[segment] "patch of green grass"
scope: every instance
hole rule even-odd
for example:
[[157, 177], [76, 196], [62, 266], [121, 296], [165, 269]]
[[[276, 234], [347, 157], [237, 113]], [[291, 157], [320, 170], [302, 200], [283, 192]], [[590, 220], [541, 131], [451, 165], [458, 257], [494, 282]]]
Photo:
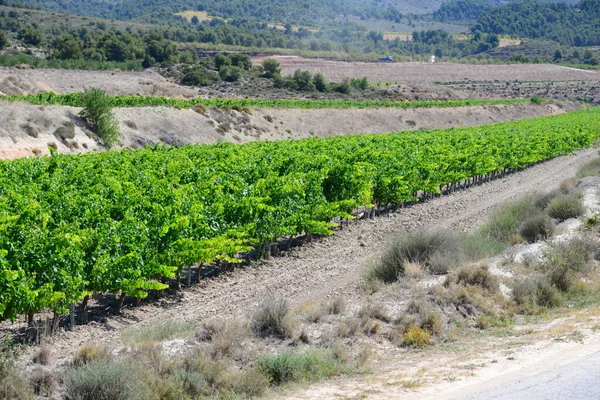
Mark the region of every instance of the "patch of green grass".
[[170, 321], [166, 321], [142, 328], [133, 328], [124, 330], [121, 336], [124, 343], [140, 343], [157, 341], [156, 342], [178, 338], [183, 338], [191, 335], [196, 331], [197, 327], [194, 323], [184, 323], [182, 324]]
[[291, 382], [303, 381], [304, 382], [316, 382], [344, 372], [345, 367], [341, 361], [335, 357], [331, 351], [325, 350], [311, 350], [305, 353], [285, 352], [278, 355], [271, 355], [260, 357], [257, 363], [260, 370], [268, 376], [273, 385], [282, 385]]

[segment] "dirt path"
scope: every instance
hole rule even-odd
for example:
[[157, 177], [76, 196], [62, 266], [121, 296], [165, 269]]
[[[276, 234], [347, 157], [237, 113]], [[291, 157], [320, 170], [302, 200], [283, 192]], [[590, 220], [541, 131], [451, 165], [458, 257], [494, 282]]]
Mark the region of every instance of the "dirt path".
[[65, 332], [50, 338], [50, 343], [55, 350], [57, 364], [64, 362], [79, 346], [87, 342], [103, 343], [118, 347], [120, 331], [129, 327], [141, 327], [170, 320], [178, 322], [199, 321], [210, 316], [233, 317], [248, 315], [266, 296], [284, 296], [296, 304], [334, 295], [341, 295], [350, 298], [357, 295], [355, 288], [365, 263], [380, 252], [391, 237], [405, 232], [424, 229], [446, 227], [456, 231], [466, 231], [480, 225], [493, 209], [507, 201], [534, 190], [544, 191], [556, 186], [563, 180], [574, 176], [578, 166], [597, 156], [597, 149], [588, 149], [571, 156], [560, 157], [497, 181], [480, 186], [398, 212], [390, 216], [360, 222], [332, 236], [295, 250], [286, 256], [273, 258], [256, 267], [245, 268], [212, 280], [203, 281], [200, 285], [186, 291], [177, 299], [158, 301], [151, 304], [125, 310], [123, 315], [109, 318], [105, 324], [93, 323], [87, 326], [78, 326], [74, 332]]

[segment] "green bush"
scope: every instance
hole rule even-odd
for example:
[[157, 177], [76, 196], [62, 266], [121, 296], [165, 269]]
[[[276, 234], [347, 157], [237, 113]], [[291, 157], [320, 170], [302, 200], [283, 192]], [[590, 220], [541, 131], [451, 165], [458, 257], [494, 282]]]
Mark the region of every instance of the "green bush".
[[222, 80], [229, 82], [235, 82], [239, 80], [242, 76], [243, 74], [243, 69], [239, 67], [235, 66], [223, 66], [219, 71], [219, 75]]
[[300, 381], [314, 382], [320, 380], [336, 375], [342, 372], [342, 363], [329, 351], [313, 350], [303, 354], [287, 352], [277, 355], [262, 356], [257, 363], [259, 368], [270, 380], [275, 385], [281, 385], [289, 382]]
[[219, 80], [219, 75], [213, 72], [207, 70], [206, 68], [198, 66], [194, 68], [186, 70], [181, 80], [182, 85], [195, 86], [208, 86], [215, 82]]
[[107, 146], [111, 147], [119, 143], [119, 133], [118, 124], [112, 112], [112, 107], [110, 103], [110, 98], [100, 89], [94, 87], [89, 89], [85, 89], [81, 97], [83, 109], [79, 114], [85, 121], [92, 131], [94, 131]]
[[561, 297], [559, 292], [547, 279], [540, 279], [522, 278], [514, 282], [512, 288], [512, 297], [516, 304], [520, 306], [525, 311], [536, 311], [538, 307], [551, 308], [559, 306], [561, 302]]
[[594, 244], [588, 242], [581, 239], [573, 239], [567, 242], [556, 243], [549, 247], [544, 254], [544, 260], [538, 265], [538, 269], [546, 275], [551, 285], [563, 292], [569, 291], [575, 281], [585, 270], [594, 250]]
[[66, 396], [69, 400], [133, 400], [142, 398], [142, 388], [137, 377], [130, 367], [123, 364], [102, 358], [78, 367], [74, 367], [67, 370], [64, 376], [64, 388]]
[[461, 239], [461, 246], [470, 261], [476, 261], [496, 255], [502, 252], [505, 248], [504, 244], [495, 239], [477, 232], [469, 235]]
[[539, 239], [547, 239], [554, 231], [554, 225], [549, 216], [542, 213], [540, 213], [526, 219], [522, 224], [519, 231], [520, 236], [531, 244]]
[[584, 213], [584, 208], [580, 199], [569, 195], [562, 195], [551, 200], [546, 208], [546, 211], [549, 216], [561, 222], [568, 219], [578, 217]]
[[512, 203], [505, 204], [492, 214], [487, 222], [482, 228], [482, 233], [492, 238], [502, 242], [510, 242], [511, 238], [519, 232], [522, 222], [532, 216], [539, 214], [539, 210], [536, 206], [536, 197], [531, 195]]
[[538, 105], [542, 104], [544, 100], [539, 96], [536, 95], [531, 98], [531, 102]]

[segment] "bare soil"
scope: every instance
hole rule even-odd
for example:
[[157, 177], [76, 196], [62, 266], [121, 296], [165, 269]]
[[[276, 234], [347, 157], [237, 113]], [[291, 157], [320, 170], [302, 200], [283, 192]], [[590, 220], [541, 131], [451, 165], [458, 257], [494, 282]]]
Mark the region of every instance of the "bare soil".
[[401, 63], [371, 62], [349, 62], [302, 58], [297, 56], [271, 56], [267, 57], [257, 57], [252, 60], [255, 65], [259, 65], [266, 58], [274, 58], [279, 61], [284, 75], [291, 75], [297, 69], [307, 70], [313, 73], [322, 73], [327, 80], [340, 81], [346, 78], [358, 78], [367, 77], [370, 82], [431, 82], [484, 81], [563, 81], [568, 80], [579, 81], [598, 80], [600, 75], [599, 71], [591, 71], [544, 64], [479, 65], [467, 64], [439, 63], [430, 64], [417, 62]]
[[[521, 119], [560, 113], [579, 107], [570, 103], [562, 103], [561, 108], [555, 104], [536, 105], [532, 103], [525, 104], [427, 109], [322, 109], [312, 110], [290, 109], [256, 109], [250, 114], [211, 108], [202, 115], [190, 109], [180, 110], [165, 107], [123, 108], [114, 110], [120, 126], [122, 147], [137, 148], [160, 142], [171, 145], [214, 143], [224, 141], [239, 143], [260, 140], [276, 140], [413, 130], [418, 129], [440, 129], [458, 126], [470, 126]], [[77, 115], [81, 109], [61, 106], [37, 106], [25, 104], [0, 102], [0, 159], [10, 159], [28, 156], [49, 154], [49, 146], [55, 146], [59, 153], [74, 154], [105, 150]], [[62, 138], [56, 134], [56, 129], [68, 122], [74, 123], [74, 137]]]
[[404, 233], [430, 229], [447, 228], [457, 232], [470, 230], [482, 224], [488, 215], [501, 204], [535, 190], [547, 190], [557, 186], [562, 180], [572, 177], [579, 166], [597, 156], [596, 149], [587, 149], [570, 156], [559, 157], [502, 179], [434, 200], [373, 220], [359, 221], [330, 237], [318, 240], [252, 267], [242, 268], [209, 280], [182, 292], [177, 296], [125, 309], [122, 315], [111, 316], [85, 326], [77, 326], [74, 332], [62, 332], [47, 339], [55, 355], [55, 365], [61, 365], [68, 361], [75, 350], [85, 343], [106, 344], [114, 348], [121, 344], [120, 333], [129, 328], [141, 328], [164, 321], [183, 322], [196, 322], [210, 317], [229, 318], [244, 317], [253, 311], [264, 298], [276, 296], [287, 298], [295, 305], [339, 295], [348, 301], [361, 300], [362, 292], [358, 287], [365, 264], [383, 250], [390, 238]]

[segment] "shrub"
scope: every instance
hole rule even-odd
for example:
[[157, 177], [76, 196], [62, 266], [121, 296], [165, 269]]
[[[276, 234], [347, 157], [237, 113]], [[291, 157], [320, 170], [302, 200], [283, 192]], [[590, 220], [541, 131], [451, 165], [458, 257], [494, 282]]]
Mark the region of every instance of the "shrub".
[[515, 202], [506, 204], [502, 206], [491, 215], [488, 221], [482, 228], [482, 233], [496, 240], [506, 243], [510, 241], [511, 237], [518, 233], [520, 227], [523, 221], [531, 216], [540, 213], [535, 204], [536, 196], [527, 196]]
[[289, 382], [298, 381], [302, 381], [313, 382], [327, 378], [340, 373], [342, 369], [342, 365], [339, 359], [336, 358], [331, 351], [317, 350], [314, 350], [301, 354], [290, 352], [285, 352], [278, 355], [260, 357], [257, 363], [258, 367], [269, 379], [275, 385], [281, 385]]
[[111, 361], [107, 359], [98, 359], [78, 367], [73, 367], [66, 371], [63, 381], [64, 381], [63, 387], [67, 398], [71, 400], [133, 400], [142, 398], [142, 392], [139, 381], [130, 368], [123, 364]]
[[542, 213], [536, 215], [528, 218], [522, 224], [519, 231], [519, 235], [528, 242], [531, 243], [541, 239], [547, 239], [554, 231], [554, 225], [549, 216]]
[[217, 53], [214, 59], [214, 61], [215, 69], [219, 71], [224, 67], [232, 65], [232, 60], [227, 56], [221, 53]]
[[112, 112], [112, 108], [110, 104], [110, 99], [101, 89], [95, 88], [85, 89], [81, 97], [83, 108], [79, 114], [89, 126], [92, 131], [94, 131], [107, 146], [111, 147], [117, 144], [119, 135], [118, 124]]
[[65, 122], [54, 131], [54, 135], [61, 139], [63, 141], [67, 140], [68, 139], [73, 139], [75, 136], [75, 126], [73, 122], [69, 121], [68, 121], [66, 122]]
[[50, 363], [51, 359], [51, 350], [50, 348], [46, 346], [42, 346], [35, 354], [33, 358], [34, 363], [36, 363], [42, 365], [47, 365]]
[[444, 233], [438, 232], [429, 233], [425, 232], [403, 236], [393, 241], [383, 254], [380, 260], [367, 271], [367, 278], [380, 280], [387, 283], [396, 281], [401, 277], [405, 276], [405, 267], [407, 263], [418, 263], [430, 273], [442, 274], [457, 267], [461, 263], [463, 253], [456, 238]]
[[233, 66], [223, 66], [219, 71], [219, 75], [222, 80], [229, 82], [236, 82], [242, 77], [243, 73], [243, 69], [239, 67]]
[[479, 265], [481, 266], [468, 266], [462, 267], [450, 274], [446, 279], [444, 283], [445, 288], [451, 285], [476, 286], [480, 287], [493, 294], [499, 292], [499, 282], [498, 278], [491, 274], [487, 266]]
[[372, 303], [367, 303], [359, 310], [357, 314], [359, 318], [370, 318], [379, 320], [385, 322], [391, 322], [387, 308], [383, 305], [379, 305]]
[[[39, 396], [48, 397], [50, 396], [54, 387], [56, 383], [56, 377], [52, 372], [45, 370], [40, 367], [35, 368], [29, 378], [29, 382], [33, 389], [35, 394]], [[3, 395], [0, 391], [0, 397]]]
[[171, 321], [162, 321], [143, 328], [128, 329], [124, 330], [121, 336], [124, 342], [129, 343], [142, 343], [152, 341], [162, 341], [177, 338], [185, 337], [191, 334], [196, 330], [196, 326], [192, 323], [178, 323]]
[[536, 96], [531, 97], [530, 101], [535, 104], [539, 105], [543, 103], [543, 99], [539, 96], [535, 95]]
[[546, 209], [546, 208], [550, 202], [552, 200], [557, 197], [558, 197], [562, 194], [561, 190], [557, 189], [551, 191], [543, 193], [538, 193], [535, 197], [535, 207], [542, 211]]
[[335, 298], [328, 302], [326, 306], [326, 311], [330, 314], [338, 315], [344, 313], [346, 308], [346, 303], [344, 299], [340, 297], [335, 297]]
[[280, 66], [279, 62], [274, 59], [265, 59], [262, 63], [262, 67], [264, 72], [264, 76], [267, 78], [274, 78], [275, 76], [279, 76], [281, 69], [280, 71]]
[[107, 359], [110, 357], [110, 353], [107, 347], [103, 345], [97, 346], [90, 344], [85, 344], [79, 348], [74, 357], [72, 361], [72, 365], [84, 365], [98, 359]]
[[260, 335], [274, 335], [284, 337], [292, 337], [296, 322], [290, 314], [290, 310], [288, 302], [284, 299], [271, 299], [269, 298], [263, 302], [253, 316], [251, 323], [254, 331]]
[[583, 165], [578, 169], [577, 176], [578, 178], [582, 178], [587, 176], [591, 176], [600, 175], [600, 158], [595, 158], [595, 159]]
[[465, 254], [470, 261], [476, 261], [496, 255], [502, 252], [505, 248], [504, 244], [495, 239], [478, 232], [461, 238], [461, 246]]
[[558, 290], [551, 285], [547, 280], [541, 279], [536, 279], [524, 278], [515, 281], [512, 286], [512, 297], [516, 304], [526, 311], [535, 311], [536, 308], [540, 307], [551, 308], [560, 305], [561, 298]]
[[428, 332], [421, 328], [417, 326], [412, 326], [402, 335], [403, 343], [405, 346], [417, 348], [424, 348], [428, 346], [432, 343], [432, 335]]
[[555, 198], [549, 202], [546, 211], [549, 216], [562, 222], [563, 221], [571, 218], [575, 218], [583, 214], [584, 208], [581, 200], [572, 196], [567, 195], [563, 195]]
[[583, 240], [579, 239], [573, 239], [567, 242], [555, 243], [544, 253], [544, 260], [536, 267], [540, 270], [547, 276], [551, 285], [564, 292], [568, 292], [578, 275], [584, 272], [591, 257], [594, 245]]
[[15, 373], [14, 368], [14, 363], [16, 356], [16, 348], [8, 341], [0, 339], [0, 399], [21, 400], [25, 400], [34, 399], [35, 397], [26, 381]]
[[182, 85], [195, 86], [208, 86], [215, 82], [219, 80], [219, 75], [213, 72], [209, 71], [203, 67], [196, 67], [186, 71], [181, 80]]
[[314, 74], [313, 81], [314, 86], [318, 92], [327, 92], [328, 90], [328, 86], [323, 75], [320, 73]]

